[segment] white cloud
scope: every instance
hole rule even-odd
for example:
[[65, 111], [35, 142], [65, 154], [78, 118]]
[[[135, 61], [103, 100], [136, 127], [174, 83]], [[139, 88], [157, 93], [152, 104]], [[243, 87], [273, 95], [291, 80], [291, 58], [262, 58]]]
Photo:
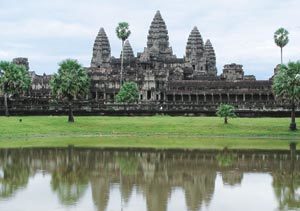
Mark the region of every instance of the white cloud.
[[269, 78], [273, 73], [273, 68], [278, 62], [280, 57], [278, 48], [273, 42], [273, 34], [276, 29], [282, 26], [290, 30], [290, 43], [284, 48], [284, 57], [286, 61], [300, 59], [300, 25], [298, 21], [300, 17], [298, 10], [300, 4], [299, 0], [212, 0], [208, 1], [196, 0], [162, 0], [143, 1], [139, 0], [125, 1], [112, 0], [108, 1], [100, 0], [50, 0], [46, 1], [32, 0], [23, 1], [13, 0], [0, 3], [0, 26], [2, 30], [0, 34], [0, 39], [5, 42], [0, 43], [0, 58], [16, 57], [20, 55], [31, 57], [30, 61], [35, 70], [51, 72], [56, 69], [57, 62], [66, 55], [70, 57], [79, 58], [85, 65], [89, 65], [93, 42], [100, 27], [104, 27], [111, 43], [112, 56], [119, 57], [121, 44], [115, 35], [115, 27], [119, 21], [129, 21], [132, 32], [130, 39], [131, 44], [135, 52], [141, 52], [146, 45], [148, 29], [156, 10], [160, 10], [169, 30], [170, 44], [178, 58], [184, 55], [187, 38], [193, 26], [197, 25], [204, 39], [211, 39], [216, 52], [218, 68], [220, 73], [224, 64], [233, 62], [242, 63], [247, 74], [254, 74], [261, 78]]
[[66, 23], [61, 21], [55, 20], [36, 20], [31, 19], [27, 20], [16, 21], [12, 24], [11, 22], [0, 22], [0, 28], [5, 29], [1, 33], [0, 37], [14, 37], [29, 38], [27, 37], [34, 38], [45, 38], [68, 37], [90, 37], [92, 34], [92, 30], [80, 24], [76, 23]]

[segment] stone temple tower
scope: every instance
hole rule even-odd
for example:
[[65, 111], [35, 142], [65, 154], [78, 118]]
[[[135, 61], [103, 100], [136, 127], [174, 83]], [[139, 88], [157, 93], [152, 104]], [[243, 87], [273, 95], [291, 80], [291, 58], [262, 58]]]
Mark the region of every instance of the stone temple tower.
[[173, 57], [173, 54], [172, 49], [169, 45], [169, 39], [167, 27], [160, 13], [160, 11], [157, 11], [150, 26], [147, 39], [147, 48], [144, 50], [149, 53], [151, 58], [162, 59], [167, 59]]
[[[124, 56], [124, 61], [129, 61], [133, 59], [134, 57], [134, 53], [130, 44], [128, 40], [126, 40], [124, 46], [124, 53], [123, 58]], [[121, 59], [121, 54], [120, 57]]]
[[185, 61], [190, 63], [192, 66], [195, 72], [198, 73], [203, 72], [203, 74], [205, 73], [206, 69], [204, 57], [204, 49], [203, 40], [201, 35], [197, 27], [195, 26], [189, 35], [186, 47], [186, 54]]
[[99, 67], [110, 62], [111, 54], [111, 50], [109, 41], [105, 32], [103, 28], [100, 28], [100, 29], [94, 43], [93, 52], [93, 56], [91, 62], [91, 67]]
[[197, 27], [194, 27], [189, 36], [188, 39], [186, 47], [186, 51], [185, 62], [189, 63], [192, 67], [194, 72], [194, 76], [196, 76], [196, 78], [200, 76], [201, 77], [206, 76], [213, 77], [217, 76], [216, 59], [215, 53], [211, 43], [208, 39], [204, 46], [202, 37]]
[[205, 48], [204, 46], [205, 51], [204, 54], [206, 58], [206, 62], [207, 74], [211, 76], [216, 76], [217, 74], [216, 61], [216, 57], [215, 52], [211, 43], [209, 39], [208, 39], [205, 44]]

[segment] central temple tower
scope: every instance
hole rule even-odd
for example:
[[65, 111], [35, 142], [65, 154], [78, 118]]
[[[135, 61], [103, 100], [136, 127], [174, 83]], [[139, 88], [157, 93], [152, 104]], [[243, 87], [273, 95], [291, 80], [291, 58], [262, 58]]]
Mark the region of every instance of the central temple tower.
[[148, 57], [148, 59], [159, 60], [164, 60], [172, 58], [174, 58], [173, 54], [172, 49], [169, 45], [169, 40], [168, 31], [165, 23], [160, 13], [160, 11], [157, 11], [153, 19], [148, 32], [147, 42], [147, 46], [144, 51], [144, 57], [142, 55], [142, 59], [143, 58]]

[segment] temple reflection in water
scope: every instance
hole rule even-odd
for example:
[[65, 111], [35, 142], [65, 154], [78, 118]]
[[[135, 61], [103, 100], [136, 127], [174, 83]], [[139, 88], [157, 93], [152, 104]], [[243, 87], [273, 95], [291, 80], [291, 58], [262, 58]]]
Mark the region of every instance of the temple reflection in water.
[[74, 206], [90, 190], [96, 210], [102, 211], [107, 210], [109, 200], [113, 200], [111, 194], [112, 189], [118, 188], [122, 200], [114, 202], [126, 207], [134, 192], [140, 194], [145, 199], [147, 211], [167, 211], [168, 203], [174, 191], [180, 189], [184, 192], [187, 210], [196, 211], [209, 206], [214, 195], [216, 178], [220, 176], [224, 185], [233, 187], [241, 185], [245, 173], [258, 172], [266, 173], [272, 177], [272, 188], [278, 203], [278, 210], [300, 208], [300, 170], [299, 153], [291, 156], [290, 152], [208, 152], [195, 152], [163, 151], [152, 152], [140, 151], [116, 151], [89, 149], [75, 149], [66, 150], [60, 149], [34, 149], [12, 150], [0, 150], [0, 199], [12, 199], [17, 192], [27, 188], [29, 180], [40, 173], [51, 176], [50, 188], [52, 192], [58, 197], [60, 205], [67, 206]]

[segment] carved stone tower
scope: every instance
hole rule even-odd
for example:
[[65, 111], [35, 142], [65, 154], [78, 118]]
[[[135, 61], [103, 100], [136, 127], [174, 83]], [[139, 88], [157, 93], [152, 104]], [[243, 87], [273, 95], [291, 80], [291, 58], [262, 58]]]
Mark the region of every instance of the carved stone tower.
[[194, 64], [195, 64], [200, 61], [203, 56], [204, 50], [203, 41], [201, 35], [196, 26], [195, 26], [191, 32], [188, 39], [186, 47], [186, 58], [185, 56], [186, 61], [191, 63]]
[[188, 39], [186, 47], [186, 54], [185, 61], [191, 64], [193, 69], [195, 77], [197, 75], [202, 75], [202, 76], [207, 74], [206, 66], [206, 62], [204, 56], [204, 51], [203, 40], [201, 35], [197, 27], [194, 27], [189, 36]]
[[147, 48], [148, 49], [144, 49], [149, 52], [151, 57], [154, 58], [160, 58], [164, 59], [169, 58], [173, 56], [172, 48], [170, 47], [169, 46], [169, 40], [168, 31], [165, 23], [161, 16], [160, 11], [157, 11], [151, 24], [150, 27], [148, 35]]
[[211, 43], [209, 39], [208, 39], [205, 44], [205, 48], [204, 46], [205, 51], [204, 54], [206, 58], [207, 74], [212, 76], [216, 76], [217, 74], [216, 61], [216, 57], [215, 52]]
[[95, 40], [93, 50], [93, 56], [91, 62], [91, 67], [99, 67], [106, 63], [108, 63], [110, 62], [111, 54], [111, 50], [109, 41], [105, 32], [103, 28], [100, 28], [99, 32]]
[[[128, 40], [127, 39], [124, 45], [124, 53], [123, 58], [124, 56], [124, 61], [129, 61], [133, 59], [134, 57], [134, 53], [130, 44]], [[121, 55], [120, 56], [121, 58]]]

